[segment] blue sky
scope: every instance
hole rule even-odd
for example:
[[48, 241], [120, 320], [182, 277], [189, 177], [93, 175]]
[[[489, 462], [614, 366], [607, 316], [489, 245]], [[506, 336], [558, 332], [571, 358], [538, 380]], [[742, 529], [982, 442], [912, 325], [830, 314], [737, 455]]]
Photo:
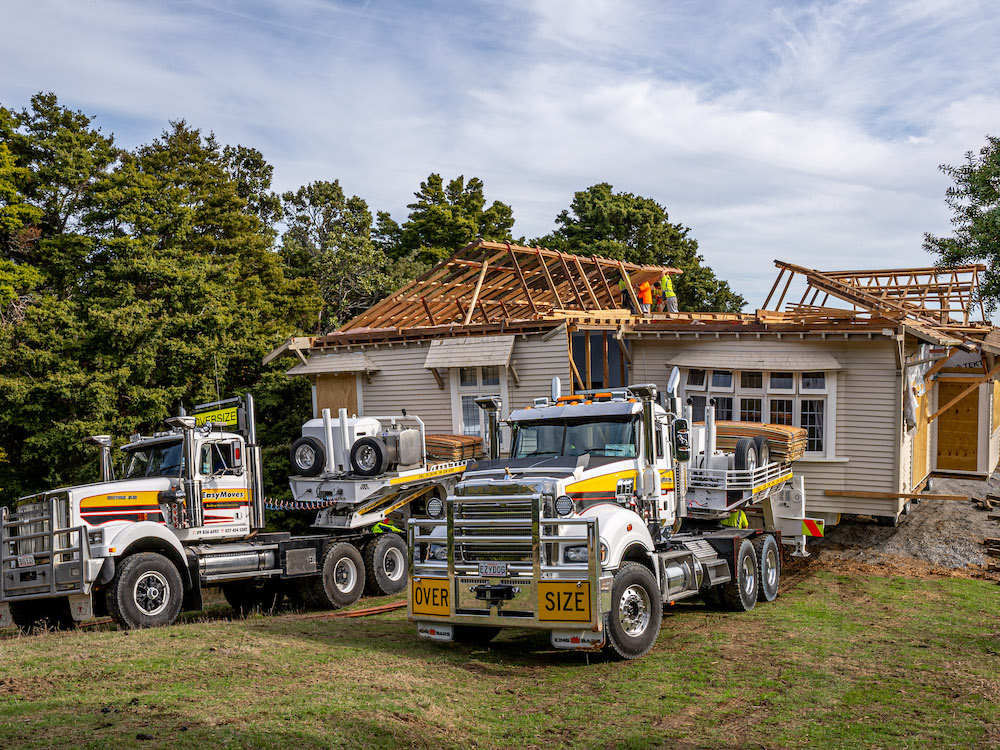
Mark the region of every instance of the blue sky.
[[690, 227], [707, 261], [757, 308], [774, 278], [773, 258], [826, 269], [930, 265], [921, 245], [923, 232], [948, 233], [950, 216], [942, 201], [949, 181], [936, 167], [960, 162], [1000, 129], [1000, 5], [983, 0], [842, 1], [814, 2], [514, 0], [487, 2], [356, 2], [325, 0], [170, 2], [9, 0], [0, 3], [0, 104], [19, 109], [38, 91], [54, 91], [65, 105], [84, 111], [126, 148], [152, 141], [172, 120], [183, 119], [227, 143], [257, 147], [275, 168], [275, 189], [288, 190], [317, 179], [339, 179], [346, 190], [403, 220], [413, 193], [430, 172], [482, 177], [489, 197], [514, 206], [516, 235], [544, 235], [575, 192], [602, 181], [664, 204], [673, 220]]

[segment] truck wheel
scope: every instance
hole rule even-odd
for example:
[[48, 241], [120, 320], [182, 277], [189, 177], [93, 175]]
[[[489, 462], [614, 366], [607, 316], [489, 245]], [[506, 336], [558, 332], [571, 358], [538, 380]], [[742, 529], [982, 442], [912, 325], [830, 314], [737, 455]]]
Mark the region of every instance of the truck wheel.
[[22, 633], [29, 634], [34, 630], [61, 629], [73, 627], [75, 623], [72, 617], [67, 598], [32, 600], [10, 604], [11, 616], [14, 623]]
[[128, 557], [117, 566], [116, 573], [107, 590], [107, 604], [110, 615], [120, 627], [132, 629], [170, 625], [175, 621], [180, 611], [184, 592], [181, 577], [175, 565], [162, 554], [151, 552], [141, 552]]
[[770, 451], [768, 439], [762, 435], [753, 436], [753, 440], [757, 450], [758, 466], [764, 466], [770, 463]]
[[781, 558], [777, 542], [773, 536], [765, 534], [756, 538], [753, 543], [758, 563], [758, 592], [757, 599], [761, 602], [770, 602], [777, 598], [780, 579]]
[[340, 542], [330, 546], [324, 555], [321, 575], [310, 579], [307, 593], [308, 603], [312, 606], [318, 608], [335, 609], [348, 606], [358, 601], [365, 587], [364, 563], [360, 553], [354, 545], [346, 542]]
[[750, 611], [755, 605], [758, 594], [758, 564], [753, 544], [747, 539], [743, 539], [740, 546], [734, 562], [733, 579], [720, 587], [720, 599], [723, 606], [731, 611]]
[[381, 533], [366, 545], [364, 555], [366, 578], [366, 592], [372, 595], [387, 595], [399, 593], [407, 587], [407, 546], [400, 536], [394, 533]]
[[222, 586], [222, 592], [227, 602], [235, 611], [238, 616], [243, 617], [257, 611], [268, 613], [272, 612], [280, 606], [284, 598], [284, 593], [280, 586], [280, 582], [272, 578], [256, 580], [232, 582]]
[[388, 464], [388, 450], [386, 445], [382, 440], [372, 437], [361, 437], [353, 444], [350, 454], [350, 463], [355, 474], [362, 476], [378, 476], [386, 471]]
[[758, 448], [753, 438], [748, 437], [738, 438], [734, 452], [734, 469], [738, 471], [754, 470], [759, 464]]
[[605, 624], [608, 641], [606, 648], [614, 656], [621, 659], [635, 659], [643, 656], [651, 650], [659, 634], [662, 617], [662, 606], [659, 589], [653, 574], [644, 566], [638, 563], [630, 562], [623, 564], [614, 576], [612, 589], [611, 610], [605, 617]]
[[455, 625], [453, 639], [455, 642], [469, 645], [484, 645], [492, 641], [500, 632], [501, 628], [488, 626], [464, 625]]
[[323, 470], [325, 463], [325, 452], [321, 443], [313, 437], [306, 436], [298, 439], [293, 443], [290, 452], [290, 458], [293, 474], [308, 477], [316, 476]]

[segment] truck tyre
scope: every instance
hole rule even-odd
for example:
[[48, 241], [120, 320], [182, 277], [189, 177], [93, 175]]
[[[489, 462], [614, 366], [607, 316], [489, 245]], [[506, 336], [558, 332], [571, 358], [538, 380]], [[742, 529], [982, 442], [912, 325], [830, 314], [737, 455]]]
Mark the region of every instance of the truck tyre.
[[659, 589], [653, 574], [642, 564], [627, 561], [615, 574], [612, 587], [611, 610], [605, 617], [605, 628], [607, 635], [606, 649], [614, 657], [628, 660], [640, 658], [649, 652], [655, 643], [660, 630], [662, 615], [662, 606]]
[[292, 445], [290, 452], [290, 458], [293, 475], [311, 477], [319, 475], [325, 466], [325, 451], [322, 444], [315, 438], [307, 436], [298, 438]]
[[758, 466], [764, 466], [771, 462], [769, 443], [767, 438], [762, 435], [752, 437], [757, 450], [757, 454]]
[[73, 627], [75, 623], [72, 617], [67, 598], [31, 600], [10, 604], [11, 616], [14, 623], [23, 634], [30, 634], [33, 630], [61, 629]]
[[754, 607], [757, 600], [759, 580], [757, 558], [753, 544], [747, 539], [742, 539], [734, 561], [732, 575], [734, 579], [720, 587], [720, 599], [723, 606], [732, 611], [750, 611]]
[[132, 629], [170, 625], [175, 621], [180, 611], [184, 594], [182, 580], [176, 567], [169, 559], [159, 553], [141, 552], [128, 557], [117, 566], [116, 573], [107, 590], [107, 604], [110, 615], [120, 627]]
[[366, 581], [366, 592], [371, 595], [389, 595], [398, 593], [404, 590], [407, 584], [407, 546], [400, 536], [394, 533], [383, 533], [378, 535], [367, 544], [364, 551], [364, 557]]
[[362, 476], [378, 476], [386, 471], [388, 464], [388, 450], [386, 445], [381, 439], [373, 437], [361, 437], [353, 444], [350, 454], [350, 463], [355, 474]]
[[734, 469], [738, 471], [746, 471], [755, 469], [759, 464], [758, 450], [754, 438], [744, 437], [738, 440], [735, 447], [734, 456]]
[[780, 580], [781, 558], [778, 545], [774, 537], [768, 534], [763, 534], [755, 539], [753, 543], [758, 563], [758, 592], [757, 599], [761, 602], [770, 602], [777, 598]]
[[244, 617], [256, 611], [264, 613], [271, 613], [281, 606], [284, 596], [279, 581], [272, 578], [264, 579], [232, 582], [222, 585], [222, 592], [227, 602], [235, 611], [237, 616]]
[[462, 625], [455, 625], [454, 630], [453, 641], [459, 643], [469, 645], [485, 645], [492, 641], [500, 632], [501, 628], [488, 626]]
[[354, 545], [346, 542], [331, 544], [324, 555], [320, 575], [310, 579], [306, 592], [307, 603], [314, 608], [335, 609], [351, 605], [358, 601], [363, 593], [365, 584], [364, 562], [360, 553]]

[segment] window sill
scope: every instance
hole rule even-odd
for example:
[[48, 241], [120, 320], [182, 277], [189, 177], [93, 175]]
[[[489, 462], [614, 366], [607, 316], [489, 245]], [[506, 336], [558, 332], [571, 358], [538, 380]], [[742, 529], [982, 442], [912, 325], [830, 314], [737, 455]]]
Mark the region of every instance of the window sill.
[[845, 457], [817, 457], [805, 456], [794, 463], [848, 463], [850, 459]]

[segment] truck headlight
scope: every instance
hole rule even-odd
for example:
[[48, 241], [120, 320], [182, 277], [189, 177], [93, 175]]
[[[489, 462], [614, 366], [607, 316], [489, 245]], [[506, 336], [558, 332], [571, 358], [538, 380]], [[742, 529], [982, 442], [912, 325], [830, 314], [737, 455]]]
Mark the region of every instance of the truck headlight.
[[443, 508], [444, 510], [443, 502], [438, 497], [434, 497], [427, 501], [426, 510], [428, 516], [433, 519], [439, 519], [443, 514]]
[[437, 560], [442, 561], [447, 559], [447, 548], [443, 545], [435, 544], [431, 544], [428, 551], [428, 560]]
[[99, 529], [94, 531], [90, 531], [88, 534], [88, 541], [91, 546], [96, 546], [103, 545], [104, 542], [103, 537], [103, 529]]
[[588, 549], [586, 545], [565, 548], [564, 561], [568, 563], [573, 563], [588, 562]]
[[555, 510], [560, 517], [564, 517], [569, 515], [573, 512], [574, 506], [572, 498], [568, 496], [564, 495], [557, 498], [555, 502]]

